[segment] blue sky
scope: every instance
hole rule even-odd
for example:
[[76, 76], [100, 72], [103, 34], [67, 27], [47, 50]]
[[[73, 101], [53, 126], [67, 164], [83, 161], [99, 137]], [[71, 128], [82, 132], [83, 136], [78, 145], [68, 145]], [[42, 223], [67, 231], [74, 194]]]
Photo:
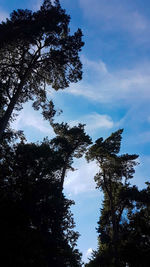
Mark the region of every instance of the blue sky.
[[[62, 109], [63, 113], [58, 119], [58, 121], [65, 121], [73, 125], [79, 122], [86, 123], [86, 131], [92, 136], [93, 140], [101, 136], [106, 137], [119, 128], [124, 128], [122, 147], [122, 152], [135, 153], [139, 154], [139, 160], [140, 164], [137, 168], [133, 182], [143, 188], [145, 180], [149, 180], [150, 168], [150, 57], [150, 3], [146, 0], [121, 0], [61, 0], [61, 4], [71, 16], [70, 31], [74, 31], [79, 27], [83, 30], [85, 45], [81, 53], [81, 58], [83, 65], [83, 80], [77, 84], [73, 84], [67, 89], [63, 91], [55, 92], [48, 87], [49, 95], [54, 101], [56, 107]], [[72, 173], [68, 173], [65, 185], [65, 191], [68, 196], [76, 201], [76, 205], [73, 209], [78, 230], [82, 234], [77, 245], [82, 252], [84, 261], [89, 252], [97, 247], [97, 237], [95, 229], [99, 214], [102, 194], [96, 190], [93, 178], [98, 167], [93, 163], [88, 165], [83, 158], [82, 160], [75, 161], [74, 165], [78, 170]], [[53, 137], [53, 133], [49, 126], [38, 113], [32, 110], [29, 102], [24, 107], [14, 124], [15, 129], [23, 129], [29, 141], [35, 141], [40, 140], [45, 136]], [[5, 19], [13, 9], [22, 8], [26, 8], [36, 10], [40, 5], [41, 1], [35, 0], [0, 0], [0, 19]]]

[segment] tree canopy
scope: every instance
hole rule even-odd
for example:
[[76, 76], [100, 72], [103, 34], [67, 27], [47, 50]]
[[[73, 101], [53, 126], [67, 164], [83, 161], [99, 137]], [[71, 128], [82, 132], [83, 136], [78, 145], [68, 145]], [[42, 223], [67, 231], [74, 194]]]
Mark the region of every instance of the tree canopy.
[[101, 214], [100, 219], [98, 223], [99, 243], [99, 247], [101, 258], [98, 253], [99, 264], [103, 266], [113, 266], [115, 267], [120, 266], [124, 266], [120, 261], [118, 244], [120, 237], [120, 224], [124, 214], [125, 210], [130, 203], [127, 198], [122, 198], [122, 193], [128, 189], [129, 185], [129, 180], [132, 178], [135, 171], [134, 168], [137, 164], [136, 160], [139, 156], [134, 154], [132, 155], [127, 154], [119, 155], [121, 144], [122, 134], [123, 130], [121, 129], [111, 134], [111, 136], [104, 140], [101, 138], [97, 139], [94, 145], [90, 147], [88, 151], [86, 156], [88, 161], [95, 160], [100, 168], [100, 171], [96, 174], [95, 179], [98, 188], [102, 189], [104, 194], [104, 198], [103, 207], [101, 210]]
[[47, 99], [47, 92], [46, 85], [49, 85], [56, 90], [68, 87], [70, 82], [78, 82], [82, 77], [82, 65], [79, 58], [79, 53], [83, 45], [82, 38], [82, 33], [80, 29], [71, 36], [69, 26], [70, 17], [66, 14], [65, 10], [61, 8], [59, 1], [54, 1], [54, 5], [50, 0], [44, 0], [40, 10], [33, 12], [29, 10], [18, 10], [11, 13], [10, 18], [0, 24], [0, 34], [2, 37], [0, 43], [0, 107], [0, 135], [1, 137], [7, 126], [10, 119], [14, 119], [12, 115], [14, 110], [19, 111], [24, 103], [29, 100], [33, 100], [33, 107], [36, 109], [42, 108], [47, 110], [47, 106], [52, 108]]
[[[67, 162], [64, 156], [67, 149], [67, 143], [64, 147], [64, 141], [58, 136], [51, 140], [45, 139], [41, 144], [27, 143], [23, 142], [5, 147], [7, 153], [1, 154], [0, 169], [0, 214], [1, 212], [0, 225], [2, 251], [1, 262], [5, 266], [21, 266], [27, 267], [28, 266], [46, 266], [69, 266], [76, 267], [81, 266], [81, 256], [79, 252], [76, 248], [76, 242], [79, 234], [73, 230], [75, 225], [70, 207], [74, 202], [66, 198], [62, 191], [62, 173], [65, 177], [64, 169], [71, 168], [72, 160]], [[55, 141], [59, 138], [59, 144]], [[79, 131], [82, 129], [79, 126]], [[72, 150], [74, 149], [72, 143]]]

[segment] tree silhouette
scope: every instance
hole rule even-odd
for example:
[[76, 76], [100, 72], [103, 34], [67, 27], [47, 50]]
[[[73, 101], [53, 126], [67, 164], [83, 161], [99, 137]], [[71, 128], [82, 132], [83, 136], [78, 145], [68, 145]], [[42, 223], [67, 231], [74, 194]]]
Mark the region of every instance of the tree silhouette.
[[98, 266], [93, 264], [99, 264], [99, 266], [124, 266], [125, 265], [121, 265], [119, 257], [119, 250], [118, 246], [120, 235], [120, 224], [125, 210], [130, 203], [129, 203], [128, 199], [121, 197], [123, 192], [127, 189], [129, 185], [129, 179], [133, 178], [134, 171], [135, 173], [134, 167], [137, 163], [136, 164], [137, 155], [131, 155], [127, 154], [119, 155], [118, 154], [120, 150], [121, 142], [121, 137], [123, 130], [118, 130], [105, 140], [103, 138], [99, 138], [94, 145], [90, 147], [88, 152], [86, 156], [88, 161], [95, 160], [100, 168], [100, 171], [96, 174], [95, 179], [98, 188], [102, 189], [104, 194], [104, 198], [103, 207], [101, 210], [101, 214], [100, 219], [98, 223], [99, 243], [99, 249], [100, 253], [96, 257], [95, 263], [91, 263], [95, 266]]
[[[31, 266], [67, 266], [67, 262], [69, 262], [76, 258], [73, 254], [74, 247], [78, 234], [72, 231], [74, 224], [69, 208], [72, 203], [73, 202], [66, 199], [63, 194], [60, 196], [60, 183], [56, 180], [58, 179], [57, 174], [59, 167], [54, 159], [58, 157], [51, 152], [51, 151], [45, 143], [39, 146], [33, 144], [25, 145], [20, 145], [15, 148], [15, 151], [11, 151], [11, 154], [6, 157], [1, 167], [3, 175], [1, 178], [1, 187], [0, 202], [1, 218], [0, 222], [1, 226], [1, 241], [3, 246], [2, 255], [6, 252], [8, 256], [3, 259], [3, 266]], [[8, 162], [10, 156], [12, 164], [9, 164], [9, 168], [6, 169]], [[75, 252], [80, 259], [79, 254]], [[78, 266], [77, 262], [75, 266]]]
[[126, 211], [126, 220], [122, 221], [121, 228], [122, 237], [120, 241], [120, 256], [123, 262], [128, 263], [128, 266], [133, 267], [137, 266], [138, 267], [142, 266], [147, 267], [149, 266], [150, 256], [150, 203], [150, 186], [147, 182], [147, 188], [140, 191], [138, 189], [136, 186], [131, 187], [123, 193], [122, 197], [126, 198], [130, 201], [130, 205]]
[[50, 141], [46, 138], [41, 144], [25, 144], [23, 141], [19, 144], [10, 145], [7, 143], [1, 154], [0, 169], [0, 208], [1, 216], [0, 221], [2, 252], [2, 258], [3, 266], [19, 266], [73, 266], [81, 266], [81, 255], [75, 247], [79, 234], [73, 230], [75, 226], [70, 207], [74, 202], [67, 199], [62, 192], [64, 179], [66, 170], [72, 168], [73, 157], [81, 157], [84, 152], [86, 147], [91, 141], [88, 135], [85, 134], [83, 125], [70, 128], [67, 124], [55, 124], [54, 126], [57, 136]]
[[13, 117], [13, 110], [19, 111], [22, 107], [22, 104], [30, 100], [34, 100], [33, 107], [36, 109], [42, 108], [45, 115], [49, 108], [53, 108], [53, 105], [47, 99], [46, 85], [51, 85], [55, 90], [67, 88], [70, 82], [76, 82], [82, 78], [82, 66], [78, 55], [83, 45], [82, 39], [82, 33], [80, 29], [71, 36], [69, 32], [69, 24], [70, 18], [61, 7], [59, 1], [55, 1], [53, 5], [50, 0], [44, 0], [44, 1], [39, 11], [35, 12], [28, 10], [18, 10], [11, 13], [10, 18], [0, 24], [0, 34], [3, 36], [0, 42], [0, 121], [0, 137], [1, 137], [9, 122]]
[[85, 133], [83, 124], [79, 124], [78, 126], [71, 127], [66, 123], [60, 123], [62, 124], [57, 123], [53, 123], [52, 125], [55, 132], [57, 136], [51, 142], [55, 149], [60, 152], [63, 158], [64, 162], [63, 169], [62, 167], [61, 174], [61, 181], [60, 179], [61, 186], [61, 190], [63, 190], [63, 187], [65, 175], [67, 170], [72, 169], [73, 158], [81, 158], [86, 151], [87, 147], [92, 143], [90, 136]]

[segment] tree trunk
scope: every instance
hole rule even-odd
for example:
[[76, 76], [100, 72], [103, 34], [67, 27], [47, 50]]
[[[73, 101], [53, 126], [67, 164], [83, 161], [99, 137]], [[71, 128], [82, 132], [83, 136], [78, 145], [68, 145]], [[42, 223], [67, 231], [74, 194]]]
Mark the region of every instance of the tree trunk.
[[65, 176], [67, 168], [68, 161], [69, 159], [69, 155], [68, 155], [65, 160], [64, 166], [62, 172], [60, 182], [61, 193], [63, 190], [63, 188]]
[[1, 139], [4, 132], [8, 124], [8, 122], [12, 114], [14, 108], [20, 95], [21, 90], [23, 86], [23, 84], [21, 87], [21, 83], [17, 91], [13, 97], [12, 97], [11, 101], [8, 106], [7, 110], [6, 110], [4, 115], [3, 116], [0, 120], [0, 139]]
[[118, 243], [117, 245], [118, 241], [118, 230], [116, 218], [115, 210], [113, 205], [111, 205], [112, 222], [113, 226], [113, 233], [112, 240], [113, 244], [114, 258], [114, 263], [115, 265], [113, 266], [117, 267], [119, 266], [118, 259]]
[[107, 184], [105, 170], [103, 170], [103, 174], [104, 182], [105, 189], [108, 195], [110, 203], [110, 207], [111, 213], [113, 230], [112, 237], [113, 250], [114, 258], [114, 265], [115, 267], [119, 267], [118, 258], [118, 244], [117, 246], [118, 238], [118, 230], [116, 216], [115, 211], [113, 198], [112, 193], [111, 178], [109, 174], [109, 183], [110, 189], [109, 189]]
[[1, 139], [4, 132], [8, 124], [10, 118], [12, 114], [14, 108], [18, 100], [21, 93], [21, 92], [26, 80], [30, 74], [31, 71], [35, 61], [39, 58], [39, 55], [37, 56], [40, 50], [40, 47], [36, 52], [31, 61], [20, 83], [16, 92], [12, 98], [5, 113], [1, 119], [0, 120], [0, 139]]
[[11, 116], [15, 106], [18, 100], [21, 93], [23, 87], [30, 71], [31, 71], [32, 65], [27, 69], [27, 70], [19, 85], [18, 84], [18, 88], [16, 92], [12, 98], [6, 110], [4, 115], [3, 116], [0, 120], [0, 139], [1, 139], [4, 132], [8, 124], [9, 120]]

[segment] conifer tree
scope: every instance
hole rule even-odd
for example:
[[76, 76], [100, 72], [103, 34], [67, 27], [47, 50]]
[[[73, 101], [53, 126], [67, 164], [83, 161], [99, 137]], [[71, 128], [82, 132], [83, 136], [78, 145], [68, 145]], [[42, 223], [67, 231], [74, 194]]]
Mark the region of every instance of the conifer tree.
[[4, 145], [1, 151], [0, 170], [0, 228], [2, 251], [1, 264], [8, 267], [12, 265], [16, 267], [22, 266], [27, 267], [33, 266], [40, 267], [48, 267], [52, 266], [61, 267], [78, 267], [82, 265], [81, 260], [81, 255], [76, 248], [76, 242], [80, 233], [74, 231], [75, 224], [69, 207], [75, 203], [66, 198], [63, 193], [63, 186], [66, 173], [67, 170], [73, 170], [72, 164], [74, 156], [80, 158], [85, 152], [88, 145], [91, 144], [91, 139], [84, 131], [84, 125], [80, 124], [71, 128], [66, 124], [53, 124], [56, 135], [51, 141], [46, 137], [42, 143], [24, 143], [24, 139], [19, 143], [12, 143], [12, 139]]
[[54, 5], [50, 0], [44, 0], [40, 10], [33, 12], [29, 10], [18, 10], [11, 13], [10, 18], [0, 24], [0, 34], [1, 38], [0, 43], [0, 139], [8, 124], [9, 121], [13, 119], [14, 111], [18, 112], [22, 108], [22, 104], [29, 100], [33, 100], [33, 107], [36, 109], [42, 108], [44, 113], [51, 107], [52, 110], [53, 106], [47, 98], [47, 91], [46, 86], [49, 85], [56, 90], [68, 87], [70, 82], [76, 82], [82, 78], [82, 65], [79, 58], [79, 53], [83, 45], [82, 38], [82, 33], [80, 29], [72, 35], [70, 34], [69, 25], [70, 18], [61, 7], [58, 1], [54, 1]]
[[101, 210], [101, 214], [100, 219], [98, 223], [99, 243], [99, 253], [96, 257], [94, 261], [88, 266], [115, 266], [113, 267], [121, 266], [125, 266], [120, 262], [119, 255], [119, 247], [120, 229], [120, 225], [125, 209], [129, 204], [129, 200], [121, 197], [122, 192], [128, 188], [129, 184], [129, 180], [132, 178], [135, 171], [134, 168], [136, 164], [136, 159], [139, 157], [135, 154], [131, 155], [127, 154], [119, 155], [123, 130], [118, 130], [106, 139], [100, 138], [96, 141], [94, 145], [90, 147], [88, 151], [86, 156], [88, 161], [95, 160], [100, 168], [100, 171], [96, 174], [95, 179], [98, 188], [102, 190], [104, 194], [104, 198], [103, 207]]
[[0, 220], [1, 248], [1, 266], [8, 266], [38, 267], [59, 266], [81, 266], [81, 255], [75, 247], [79, 234], [73, 230], [75, 225], [70, 208], [74, 202], [66, 198], [60, 189], [60, 175], [64, 163], [62, 155], [58, 152], [51, 148], [50, 144], [46, 140], [40, 144], [25, 144], [23, 143], [15, 145], [7, 150], [0, 162], [0, 211], [1, 215]]

